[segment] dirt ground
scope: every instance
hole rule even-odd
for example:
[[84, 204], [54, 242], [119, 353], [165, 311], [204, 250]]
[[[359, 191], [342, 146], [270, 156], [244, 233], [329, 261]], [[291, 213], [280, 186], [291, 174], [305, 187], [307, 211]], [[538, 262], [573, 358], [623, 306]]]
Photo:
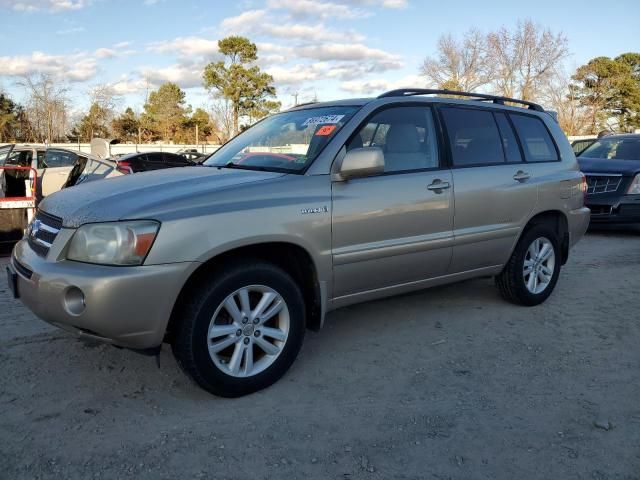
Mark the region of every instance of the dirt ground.
[[154, 358], [103, 345], [85, 343], [40, 321], [9, 296], [3, 279], [0, 285], [0, 479], [176, 478], [255, 479], [640, 479], [640, 230], [590, 232], [574, 250], [552, 297], [544, 305], [530, 309], [504, 303], [490, 279], [481, 279], [339, 310], [329, 315], [324, 331], [309, 332], [297, 363], [279, 383], [257, 394], [234, 400], [212, 397], [195, 386], [179, 370], [168, 347], [161, 352], [159, 369]]

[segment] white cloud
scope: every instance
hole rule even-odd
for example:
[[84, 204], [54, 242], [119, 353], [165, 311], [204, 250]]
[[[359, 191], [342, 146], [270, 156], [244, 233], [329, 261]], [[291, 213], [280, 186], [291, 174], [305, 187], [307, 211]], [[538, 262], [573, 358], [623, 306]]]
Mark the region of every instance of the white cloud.
[[65, 29], [57, 30], [56, 33], [58, 35], [69, 35], [83, 32], [85, 31], [85, 27], [79, 26], [77, 27], [72, 27]]
[[142, 78], [139, 78], [133, 75], [124, 75], [118, 80], [108, 84], [117, 95], [125, 95], [137, 93], [145, 90], [149, 90], [156, 87], [152, 85], [149, 81]]
[[96, 60], [84, 53], [69, 55], [51, 55], [41, 52], [35, 51], [31, 55], [7, 56], [0, 57], [0, 71], [7, 76], [21, 76], [39, 73], [46, 73], [73, 82], [81, 82], [89, 80], [96, 75], [98, 69]]
[[328, 64], [318, 63], [309, 65], [303, 64], [298, 64], [291, 67], [274, 66], [266, 69], [266, 72], [273, 76], [275, 82], [281, 85], [300, 84], [304, 82], [315, 81], [321, 79], [326, 74], [329, 69]]
[[140, 74], [145, 79], [154, 85], [158, 85], [165, 82], [172, 82], [177, 84], [182, 88], [186, 88], [201, 87], [203, 82], [203, 73], [204, 65], [198, 63], [188, 64], [182, 64], [178, 63], [164, 68], [142, 68]]
[[76, 10], [84, 8], [91, 4], [91, 0], [17, 0], [0, 0], [0, 6], [13, 9], [17, 11], [32, 12], [43, 10], [48, 10], [54, 12]]
[[340, 88], [344, 91], [354, 94], [372, 94], [381, 93], [385, 91], [403, 88], [415, 88], [424, 86], [424, 78], [417, 75], [410, 75], [398, 80], [377, 79], [367, 80], [358, 80], [348, 81], [341, 83]]
[[98, 48], [94, 53], [96, 57], [103, 59], [108, 58], [112, 58], [116, 57], [119, 53], [115, 50], [110, 48]]
[[379, 49], [370, 48], [362, 44], [332, 43], [328, 43], [320, 45], [297, 47], [294, 52], [303, 57], [323, 61], [333, 60], [362, 62], [371, 61], [375, 61], [387, 67], [386, 69], [398, 68], [402, 68], [402, 62], [400, 57]]
[[375, 6], [384, 8], [395, 9], [405, 9], [408, 5], [408, 0], [343, 0], [342, 4], [343, 3], [348, 3], [358, 5], [371, 6]]
[[41, 73], [48, 74], [65, 81], [76, 82], [85, 82], [95, 77], [99, 70], [98, 60], [104, 60], [135, 53], [129, 49], [124, 51], [115, 44], [113, 48], [99, 48], [94, 51], [82, 51], [64, 55], [53, 55], [38, 51], [34, 51], [29, 55], [0, 56], [0, 71], [4, 77], [17, 77]]
[[280, 9], [285, 10], [294, 17], [299, 18], [328, 19], [349, 19], [364, 18], [370, 16], [372, 12], [359, 8], [353, 8], [349, 6], [330, 2], [319, 2], [312, 0], [267, 0], [267, 6], [271, 9]]
[[187, 37], [178, 37], [172, 40], [156, 42], [153, 42], [147, 45], [148, 50], [158, 53], [167, 54], [176, 54], [181, 57], [203, 56], [208, 57], [218, 56], [218, 45], [217, 40], [211, 40], [200, 37], [191, 36]]
[[249, 10], [237, 16], [228, 18], [222, 21], [220, 27], [224, 34], [237, 34], [272, 37], [309, 42], [320, 42], [341, 40], [357, 42], [365, 39], [362, 35], [352, 31], [336, 31], [328, 29], [323, 24], [315, 24], [293, 23], [276, 15], [271, 19], [267, 10]]

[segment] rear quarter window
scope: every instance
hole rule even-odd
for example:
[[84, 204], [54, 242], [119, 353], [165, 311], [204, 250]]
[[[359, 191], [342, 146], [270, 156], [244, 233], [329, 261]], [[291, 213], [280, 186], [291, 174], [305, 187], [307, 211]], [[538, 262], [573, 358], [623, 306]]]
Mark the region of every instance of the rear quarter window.
[[560, 160], [554, 143], [547, 129], [542, 120], [534, 116], [514, 114], [509, 114], [518, 135], [524, 152], [526, 162], [551, 162]]

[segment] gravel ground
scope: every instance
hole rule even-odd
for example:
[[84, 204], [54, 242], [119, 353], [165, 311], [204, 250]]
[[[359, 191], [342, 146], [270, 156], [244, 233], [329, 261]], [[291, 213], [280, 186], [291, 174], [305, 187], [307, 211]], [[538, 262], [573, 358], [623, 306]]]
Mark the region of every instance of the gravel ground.
[[198, 389], [179, 370], [167, 347], [158, 360], [104, 345], [82, 342], [41, 322], [9, 296], [3, 281], [0, 287], [0, 479], [60, 478], [65, 479], [113, 478], [344, 479], [640, 479], [640, 231], [607, 231], [589, 233], [573, 251], [552, 297], [544, 305], [530, 309], [504, 303], [490, 279], [481, 279], [339, 310], [329, 315], [324, 331], [309, 334], [294, 368], [275, 386], [235, 401], [213, 397]]

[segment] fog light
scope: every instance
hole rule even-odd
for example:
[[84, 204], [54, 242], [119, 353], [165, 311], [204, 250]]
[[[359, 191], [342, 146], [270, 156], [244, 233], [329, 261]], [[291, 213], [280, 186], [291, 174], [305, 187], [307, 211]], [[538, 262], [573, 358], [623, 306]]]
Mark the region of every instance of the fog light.
[[75, 287], [71, 287], [67, 289], [64, 298], [64, 307], [70, 314], [75, 315], [80, 315], [84, 311], [85, 307], [85, 298], [83, 292], [79, 288]]

